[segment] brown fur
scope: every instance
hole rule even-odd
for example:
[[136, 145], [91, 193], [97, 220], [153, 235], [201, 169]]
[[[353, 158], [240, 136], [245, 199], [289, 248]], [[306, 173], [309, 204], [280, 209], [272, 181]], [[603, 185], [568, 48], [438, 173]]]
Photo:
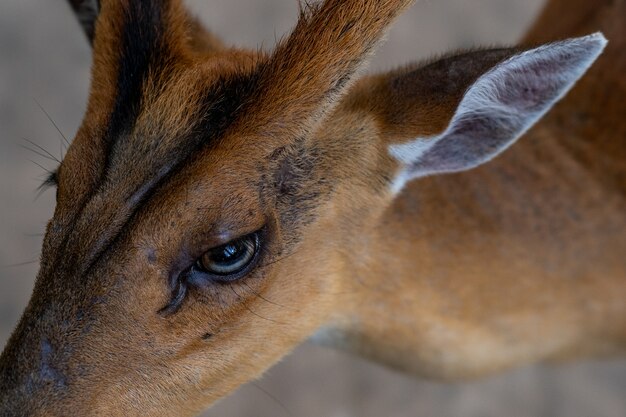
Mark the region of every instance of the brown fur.
[[[438, 378], [459, 378], [494, 372], [526, 362], [623, 351], [626, 344], [626, 262], [626, 177], [624, 121], [619, 117], [626, 89], [621, 76], [626, 68], [622, 31], [625, 2], [612, 2], [614, 9], [584, 25], [564, 25], [550, 39], [603, 29], [613, 42], [600, 62], [565, 102], [504, 157], [471, 173], [429, 178], [415, 182], [394, 201], [388, 187], [398, 167], [387, 152], [388, 144], [443, 131], [465, 90], [477, 77], [517, 50], [479, 51], [422, 66], [416, 65], [353, 83], [356, 72], [394, 17], [412, 2], [407, 0], [333, 0], [304, 11], [294, 33], [271, 54], [226, 48], [187, 14], [179, 1], [104, 0], [95, 28], [92, 85], [86, 117], [58, 172], [58, 202], [44, 242], [41, 271], [30, 303], [0, 359], [0, 414], [20, 416], [145, 416], [192, 415], [261, 373], [319, 329], [316, 339], [418, 374]], [[207, 250], [260, 229], [264, 244], [258, 265], [244, 278], [227, 284], [182, 282], [178, 275]], [[548, 25], [542, 23], [528, 39], [536, 42]], [[547, 8], [547, 17], [565, 4], [556, 0]]]
[[[352, 272], [354, 279], [345, 293], [356, 294], [350, 307], [336, 316], [336, 325], [322, 335], [321, 339], [398, 367], [439, 378], [454, 378], [485, 374], [530, 361], [623, 353], [626, 341], [626, 216], [626, 124], [621, 113], [626, 90], [622, 75], [626, 69], [622, 23], [626, 14], [624, 2], [610, 2], [594, 9], [593, 19], [581, 21], [583, 14], [567, 17], [575, 23], [547, 36], [561, 38], [602, 30], [611, 40], [605, 54], [562, 103], [510, 151], [486, 166], [465, 174], [429, 178], [414, 182], [370, 228], [372, 236], [358, 253], [377, 253]], [[402, 137], [428, 136], [444, 129], [469, 78], [446, 79], [450, 66], [446, 65], [437, 78], [437, 64], [412, 77], [436, 78], [444, 85], [412, 82], [409, 91], [403, 85], [395, 96], [382, 87], [407, 70], [363, 80], [344, 104], [350, 110], [374, 115], [389, 141]], [[553, 0], [527, 39], [532, 42], [551, 39], [542, 34], [554, 14], [562, 13], [562, 3]], [[411, 106], [419, 106], [424, 117], [402, 124], [391, 118], [409, 117]], [[409, 103], [406, 112], [391, 103]], [[492, 65], [485, 59], [473, 65]], [[416, 318], [408, 327], [406, 317]], [[397, 97], [405, 93], [412, 98]]]

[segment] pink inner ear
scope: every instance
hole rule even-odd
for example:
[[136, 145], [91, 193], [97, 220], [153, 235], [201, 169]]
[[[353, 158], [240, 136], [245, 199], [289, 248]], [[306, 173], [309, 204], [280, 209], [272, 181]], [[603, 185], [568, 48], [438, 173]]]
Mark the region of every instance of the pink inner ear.
[[393, 186], [394, 191], [399, 191], [408, 180], [435, 174], [465, 171], [489, 161], [510, 146], [529, 129], [559, 100], [567, 93], [600, 55], [607, 42], [602, 33], [543, 46], [517, 55], [501, 63], [478, 79], [467, 91], [445, 132], [433, 138], [418, 138], [408, 143], [390, 146], [389, 153], [405, 166]]

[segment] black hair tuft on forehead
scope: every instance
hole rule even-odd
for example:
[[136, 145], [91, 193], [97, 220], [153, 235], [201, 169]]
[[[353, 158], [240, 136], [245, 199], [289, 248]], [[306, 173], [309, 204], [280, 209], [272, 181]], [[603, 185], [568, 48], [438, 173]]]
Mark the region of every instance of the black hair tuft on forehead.
[[109, 143], [132, 129], [140, 112], [142, 95], [144, 86], [150, 73], [161, 73], [166, 69], [168, 61], [173, 59], [170, 49], [166, 40], [167, 26], [165, 16], [169, 4], [168, 0], [159, 1], [151, 0], [134, 0], [127, 3], [124, 8], [124, 19], [120, 42], [120, 49], [116, 89], [117, 93], [113, 109], [110, 118], [106, 139]]

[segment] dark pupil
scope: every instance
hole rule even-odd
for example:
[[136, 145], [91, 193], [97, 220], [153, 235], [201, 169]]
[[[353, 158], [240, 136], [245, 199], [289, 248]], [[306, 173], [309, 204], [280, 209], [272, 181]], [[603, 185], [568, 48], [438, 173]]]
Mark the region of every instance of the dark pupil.
[[241, 257], [245, 255], [245, 249], [243, 243], [238, 242], [225, 245], [222, 249], [215, 251], [212, 257], [214, 262], [221, 264], [232, 264], [237, 262]]

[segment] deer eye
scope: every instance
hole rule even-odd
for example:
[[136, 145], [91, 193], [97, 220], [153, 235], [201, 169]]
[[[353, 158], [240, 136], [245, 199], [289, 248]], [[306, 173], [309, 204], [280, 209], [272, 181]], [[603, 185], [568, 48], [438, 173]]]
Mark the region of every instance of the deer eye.
[[195, 268], [197, 272], [211, 275], [213, 280], [220, 281], [231, 281], [242, 277], [249, 269], [257, 257], [259, 250], [259, 233], [253, 233], [211, 249], [206, 252], [196, 261]]

